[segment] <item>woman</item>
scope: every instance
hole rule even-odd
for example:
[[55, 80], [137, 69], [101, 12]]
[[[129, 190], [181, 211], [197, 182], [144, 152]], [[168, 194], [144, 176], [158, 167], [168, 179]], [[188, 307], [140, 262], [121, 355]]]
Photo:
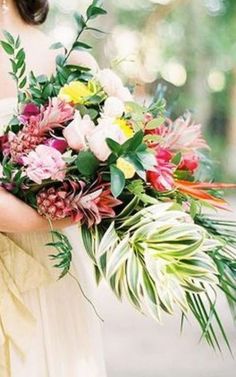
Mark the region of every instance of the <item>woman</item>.
[[[0, 377], [105, 377], [105, 371], [99, 332], [99, 322], [91, 308], [84, 299], [75, 280], [70, 275], [58, 282], [57, 271], [53, 268], [48, 256], [51, 252], [45, 245], [50, 239], [48, 223], [32, 209], [0, 187], [0, 372]], [[0, 0], [0, 30], [6, 29], [14, 35], [20, 35], [22, 43], [26, 50], [28, 71], [32, 70], [37, 73], [52, 73], [55, 67], [54, 63], [55, 55], [48, 49], [51, 42], [34, 26], [44, 22], [48, 12], [48, 0]], [[8, 74], [9, 68], [9, 62], [3, 51], [0, 51], [0, 126], [5, 124], [14, 110], [16, 102], [16, 93], [14, 83]], [[89, 294], [89, 280], [92, 276], [77, 226], [71, 226], [65, 230], [73, 246], [73, 261], [72, 272], [79, 280], [87, 294]], [[54, 223], [55, 228], [63, 229], [71, 225], [69, 220]]]

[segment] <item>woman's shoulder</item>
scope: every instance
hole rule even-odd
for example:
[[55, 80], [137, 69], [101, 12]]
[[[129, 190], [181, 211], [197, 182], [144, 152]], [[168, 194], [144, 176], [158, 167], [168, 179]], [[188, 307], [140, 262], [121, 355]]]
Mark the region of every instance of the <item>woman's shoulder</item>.
[[26, 52], [27, 60], [30, 70], [32, 70], [37, 74], [45, 73], [46, 74], [51, 74], [55, 69], [55, 58], [56, 56], [55, 51], [51, 50], [50, 47], [53, 42], [51, 38], [47, 36], [44, 32], [34, 27], [29, 27], [27, 33], [23, 34], [21, 39], [22, 41], [22, 45]]

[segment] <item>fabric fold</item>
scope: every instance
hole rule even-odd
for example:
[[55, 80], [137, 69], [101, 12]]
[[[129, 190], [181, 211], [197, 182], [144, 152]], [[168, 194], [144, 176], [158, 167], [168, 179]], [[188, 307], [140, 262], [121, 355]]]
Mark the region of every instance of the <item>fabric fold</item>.
[[35, 325], [35, 320], [33, 315], [24, 303], [21, 295], [33, 289], [38, 288], [52, 280], [48, 270], [35, 259], [28, 254], [5, 235], [0, 233], [0, 367], [1, 377], [9, 374], [9, 367], [10, 363], [9, 356], [9, 348], [11, 345], [16, 348], [23, 359], [28, 351], [33, 334]]

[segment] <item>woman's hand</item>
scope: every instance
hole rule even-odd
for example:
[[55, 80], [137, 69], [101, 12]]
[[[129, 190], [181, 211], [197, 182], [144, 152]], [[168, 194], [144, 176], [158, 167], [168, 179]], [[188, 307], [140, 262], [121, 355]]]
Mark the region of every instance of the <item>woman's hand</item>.
[[[35, 210], [2, 188], [0, 188], [0, 232], [15, 233], [29, 232], [40, 231], [45, 231], [50, 230], [50, 226], [48, 221], [37, 213]], [[53, 228], [58, 229], [62, 229], [67, 227], [73, 224], [72, 219], [64, 219], [66, 220], [57, 221], [53, 222]]]

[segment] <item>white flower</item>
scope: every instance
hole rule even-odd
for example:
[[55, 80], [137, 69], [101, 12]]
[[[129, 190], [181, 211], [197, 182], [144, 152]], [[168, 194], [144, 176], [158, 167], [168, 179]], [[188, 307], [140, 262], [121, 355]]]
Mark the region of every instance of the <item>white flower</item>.
[[104, 70], [100, 70], [96, 77], [105, 92], [110, 96], [119, 98], [122, 101], [132, 101], [132, 96], [128, 88], [124, 87], [124, 86], [120, 78], [110, 69], [102, 69]]
[[87, 137], [92, 133], [95, 128], [95, 126], [89, 115], [86, 115], [82, 118], [78, 109], [75, 113], [75, 115], [74, 120], [64, 129], [63, 134], [67, 142], [70, 147], [71, 148], [76, 151], [86, 150], [87, 148]]
[[100, 119], [98, 126], [94, 130], [88, 139], [89, 148], [100, 161], [106, 161], [111, 153], [111, 151], [106, 142], [106, 139], [109, 138], [119, 143], [119, 144], [123, 144], [127, 139], [122, 131], [118, 125], [114, 124], [114, 119], [109, 118]]
[[125, 106], [124, 104], [119, 98], [115, 97], [108, 97], [104, 104], [103, 115], [105, 117], [116, 118], [120, 118], [124, 112], [125, 110]]

